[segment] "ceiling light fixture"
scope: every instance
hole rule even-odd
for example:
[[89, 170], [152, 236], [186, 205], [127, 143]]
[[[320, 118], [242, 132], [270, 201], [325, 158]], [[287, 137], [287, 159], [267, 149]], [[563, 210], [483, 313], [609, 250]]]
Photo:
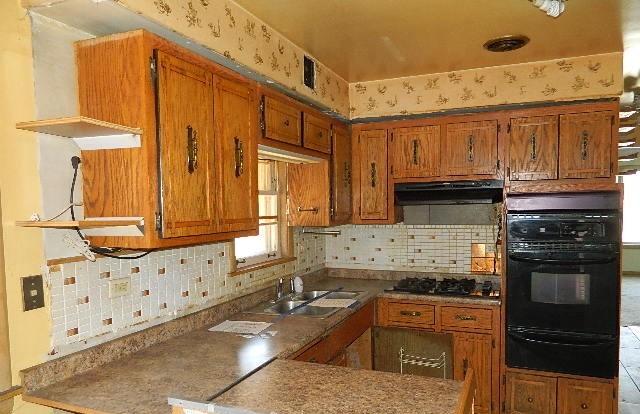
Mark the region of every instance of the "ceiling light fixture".
[[565, 0], [530, 0], [533, 4], [541, 10], [545, 12], [548, 16], [556, 18], [565, 11]]
[[512, 51], [518, 49], [522, 47], [528, 43], [530, 39], [523, 35], [509, 35], [491, 39], [482, 46], [486, 49], [491, 52], [503, 52]]

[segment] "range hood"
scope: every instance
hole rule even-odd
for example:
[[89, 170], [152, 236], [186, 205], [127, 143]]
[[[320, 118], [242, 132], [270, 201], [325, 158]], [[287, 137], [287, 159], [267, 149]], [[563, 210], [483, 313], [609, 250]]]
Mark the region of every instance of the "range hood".
[[496, 203], [502, 201], [503, 195], [503, 180], [479, 180], [477, 181], [444, 182], [412, 183], [395, 184], [396, 205], [417, 205], [440, 204], [483, 204]]

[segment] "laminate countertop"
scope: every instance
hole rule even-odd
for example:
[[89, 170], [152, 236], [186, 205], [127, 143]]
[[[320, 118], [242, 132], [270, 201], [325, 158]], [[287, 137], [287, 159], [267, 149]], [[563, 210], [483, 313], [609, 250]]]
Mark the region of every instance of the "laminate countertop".
[[[81, 414], [165, 414], [170, 412], [167, 398], [172, 397], [195, 401], [208, 401], [270, 360], [276, 358], [285, 359], [316, 340], [394, 284], [394, 281], [333, 278], [325, 278], [306, 282], [305, 290], [339, 288], [364, 292], [356, 306], [343, 309], [324, 319], [292, 315], [282, 318], [267, 314], [238, 313], [227, 319], [273, 322], [266, 332], [277, 332], [274, 336], [266, 335], [249, 338], [229, 333], [209, 332], [205, 327], [154, 345], [130, 355], [45, 387], [29, 391], [22, 396], [27, 401]], [[484, 300], [484, 304], [499, 304], [499, 302]], [[306, 383], [311, 388], [318, 384]], [[405, 297], [415, 299], [414, 294]]]

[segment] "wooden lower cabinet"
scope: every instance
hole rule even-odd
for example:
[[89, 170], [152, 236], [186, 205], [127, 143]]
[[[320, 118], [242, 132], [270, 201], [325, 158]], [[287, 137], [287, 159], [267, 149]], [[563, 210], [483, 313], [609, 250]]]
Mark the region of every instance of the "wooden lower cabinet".
[[492, 361], [492, 334], [486, 334], [453, 332], [453, 353], [454, 379], [461, 381], [465, 379], [467, 371], [472, 368], [475, 376], [477, 388], [474, 405], [475, 412], [481, 414], [494, 412], [491, 407], [497, 407], [497, 398], [493, 398], [492, 387], [493, 366]]
[[505, 412], [511, 414], [613, 414], [614, 404], [616, 397], [614, 384], [609, 382], [595, 381], [578, 379], [527, 374], [518, 372], [507, 372], [506, 379]]

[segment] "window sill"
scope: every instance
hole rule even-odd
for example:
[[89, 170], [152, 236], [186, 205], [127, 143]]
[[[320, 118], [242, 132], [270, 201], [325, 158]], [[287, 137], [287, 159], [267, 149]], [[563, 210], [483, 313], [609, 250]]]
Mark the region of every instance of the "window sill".
[[238, 268], [234, 271], [227, 274], [231, 277], [240, 275], [254, 271], [278, 265], [291, 262], [296, 260], [296, 257], [284, 257], [275, 259], [242, 267]]

